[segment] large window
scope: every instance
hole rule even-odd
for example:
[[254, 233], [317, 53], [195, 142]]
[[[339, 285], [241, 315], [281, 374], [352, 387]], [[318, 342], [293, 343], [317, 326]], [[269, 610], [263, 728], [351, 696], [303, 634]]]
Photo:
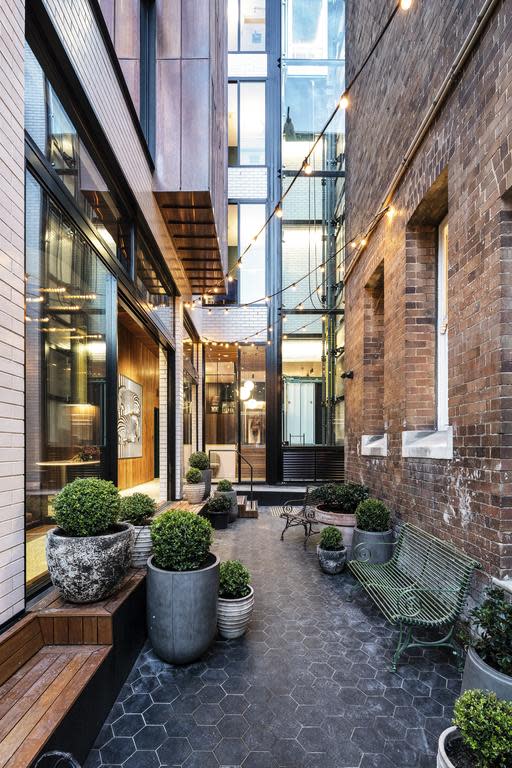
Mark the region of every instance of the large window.
[[[248, 252], [243, 257], [242, 264], [239, 271], [239, 298], [241, 303], [263, 301], [266, 293], [265, 268], [265, 234], [263, 233], [252, 245]], [[239, 235], [240, 253], [241, 255], [265, 222], [266, 209], [264, 204], [239, 204]]]
[[444, 431], [449, 425], [448, 398], [448, 223], [446, 217], [439, 226], [438, 235], [437, 276], [437, 359], [436, 363], [437, 389], [437, 428]]
[[265, 51], [265, 36], [266, 8], [265, 0], [228, 0], [228, 50], [234, 52], [239, 51], [244, 52]]
[[290, 338], [286, 335], [282, 342], [283, 388], [283, 441], [285, 445], [308, 445], [321, 444], [323, 440], [322, 409], [323, 389], [322, 338]]
[[228, 90], [228, 152], [230, 166], [261, 166], [265, 164], [265, 82], [243, 81], [236, 83], [229, 83]]

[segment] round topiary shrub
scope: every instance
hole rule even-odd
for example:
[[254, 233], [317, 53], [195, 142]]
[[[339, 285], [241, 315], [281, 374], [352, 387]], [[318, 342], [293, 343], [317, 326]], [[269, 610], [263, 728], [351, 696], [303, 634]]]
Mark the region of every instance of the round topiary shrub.
[[69, 536], [81, 537], [98, 535], [106, 532], [119, 520], [120, 512], [120, 494], [112, 482], [94, 478], [78, 478], [63, 488], [56, 497], [54, 503], [55, 522]]
[[361, 502], [356, 509], [356, 520], [357, 528], [362, 531], [373, 532], [381, 532], [388, 531], [390, 527], [390, 512], [383, 502], [374, 498], [370, 498]]
[[474, 764], [481, 768], [510, 768], [512, 764], [512, 702], [499, 700], [494, 693], [477, 690], [468, 690], [455, 702], [453, 723], [458, 727], [463, 744], [476, 760]]
[[147, 525], [155, 513], [157, 505], [155, 500], [146, 494], [140, 493], [135, 493], [121, 499], [121, 518], [135, 526], [142, 526]]
[[191, 454], [189, 461], [189, 465], [200, 470], [205, 470], [209, 468], [209, 460], [207, 454], [204, 452], [199, 451]]
[[247, 596], [250, 592], [249, 584], [250, 582], [250, 573], [240, 561], [236, 560], [222, 562], [220, 568], [219, 597], [226, 599], [239, 599]]
[[202, 482], [202, 475], [200, 470], [196, 468], [190, 468], [187, 472], [185, 477], [187, 484], [197, 484]]
[[197, 570], [203, 566], [209, 553], [213, 537], [213, 531], [210, 522], [205, 518], [185, 510], [175, 509], [164, 513], [156, 518], [151, 525], [151, 535], [153, 546], [154, 563], [159, 569], [174, 571], [180, 571]]
[[225, 513], [230, 511], [231, 507], [231, 499], [226, 496], [219, 496], [210, 498], [207, 509], [209, 513]]
[[342, 549], [343, 545], [343, 536], [341, 531], [336, 526], [328, 526], [323, 529], [321, 533], [319, 545], [321, 549], [326, 550], [333, 551]]
[[227, 479], [223, 479], [218, 482], [217, 489], [218, 492], [231, 492], [233, 489], [232, 483], [228, 480]]

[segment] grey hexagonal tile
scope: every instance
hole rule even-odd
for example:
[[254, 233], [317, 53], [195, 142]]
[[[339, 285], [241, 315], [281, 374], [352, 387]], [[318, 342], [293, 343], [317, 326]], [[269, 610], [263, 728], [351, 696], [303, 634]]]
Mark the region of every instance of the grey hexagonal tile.
[[202, 704], [194, 711], [193, 716], [197, 724], [202, 725], [216, 725], [223, 716], [224, 714], [222, 710], [218, 704], [206, 703]]
[[155, 750], [164, 742], [167, 737], [167, 732], [163, 725], [147, 725], [134, 736], [134, 740], [137, 750]]
[[144, 725], [144, 720], [141, 714], [125, 714], [111, 725], [114, 736], [132, 736], [140, 730]]
[[249, 750], [245, 742], [239, 738], [223, 738], [219, 745], [215, 748], [214, 753], [218, 761], [221, 766], [237, 766], [241, 765], [249, 754]]
[[162, 764], [171, 766], [183, 763], [192, 751], [187, 738], [181, 737], [168, 737], [158, 749], [157, 754]]

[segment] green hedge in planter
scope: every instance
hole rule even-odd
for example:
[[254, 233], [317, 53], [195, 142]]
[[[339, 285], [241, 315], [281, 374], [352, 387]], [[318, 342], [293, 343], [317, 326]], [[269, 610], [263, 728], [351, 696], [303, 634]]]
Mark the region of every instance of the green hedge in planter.
[[219, 496], [210, 498], [207, 509], [209, 513], [225, 513], [230, 511], [231, 507], [231, 498], [224, 496]]
[[512, 702], [499, 700], [494, 693], [477, 690], [468, 690], [455, 702], [453, 723], [458, 727], [463, 744], [474, 754], [478, 768], [510, 768], [512, 764]]
[[157, 567], [165, 570], [180, 571], [197, 570], [203, 566], [209, 553], [213, 538], [213, 530], [209, 521], [205, 518], [185, 510], [175, 509], [164, 513], [155, 519], [151, 526], [151, 535], [153, 546], [154, 562]]
[[476, 627], [479, 631], [479, 637], [475, 644], [475, 649], [479, 655], [485, 662], [498, 671], [506, 675], [512, 676], [512, 604], [507, 598], [503, 589], [497, 588], [487, 589], [486, 598], [480, 606], [473, 610], [471, 615]]
[[198, 484], [202, 482], [202, 475], [200, 470], [196, 468], [190, 468], [187, 472], [185, 477], [187, 484]]
[[369, 498], [359, 504], [356, 510], [356, 525], [359, 530], [369, 532], [381, 532], [388, 531], [390, 527], [390, 512], [383, 502], [374, 498]]
[[199, 451], [191, 454], [189, 461], [189, 466], [196, 468], [200, 470], [205, 470], [209, 468], [209, 460], [207, 454], [204, 452]]
[[359, 503], [369, 497], [369, 491], [366, 486], [354, 483], [341, 484], [333, 483], [328, 483], [313, 490], [313, 497], [317, 502], [322, 504], [329, 508], [338, 508], [342, 513], [349, 514], [354, 514]]
[[334, 551], [342, 549], [343, 545], [343, 536], [341, 531], [336, 526], [328, 526], [323, 529], [321, 533], [319, 545], [322, 550]]
[[78, 478], [63, 488], [56, 497], [54, 503], [55, 522], [69, 536], [81, 537], [99, 535], [105, 533], [119, 520], [121, 508], [121, 500], [118, 490], [112, 482], [95, 478]]
[[121, 518], [135, 526], [143, 526], [148, 524], [155, 513], [157, 505], [155, 500], [146, 494], [140, 493], [135, 493], [127, 497], [123, 497], [121, 501]]
[[228, 480], [227, 479], [223, 479], [218, 482], [217, 487], [217, 491], [220, 492], [231, 492], [233, 489], [232, 483]]
[[250, 573], [240, 561], [236, 560], [222, 562], [220, 568], [219, 597], [227, 599], [237, 599], [245, 597], [249, 594]]

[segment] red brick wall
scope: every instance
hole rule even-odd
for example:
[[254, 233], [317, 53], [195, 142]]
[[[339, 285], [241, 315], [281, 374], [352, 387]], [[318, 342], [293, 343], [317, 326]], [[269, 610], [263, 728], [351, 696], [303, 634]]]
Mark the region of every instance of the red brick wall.
[[[346, 288], [346, 368], [355, 372], [345, 387], [347, 434], [346, 444], [347, 478], [366, 482], [375, 494], [387, 500], [399, 518], [413, 522], [453, 542], [480, 561], [493, 576], [512, 571], [512, 201], [512, 101], [509, 96], [512, 85], [512, 2], [501, 1], [404, 177], [393, 200], [397, 215], [392, 219], [384, 217], [357, 261], [348, 265]], [[347, 121], [347, 238], [355, 237], [374, 215], [409, 144], [484, 0], [414, 2], [411, 12], [401, 12], [386, 36], [376, 59], [354, 89]], [[440, 209], [418, 224], [418, 213], [442, 179], [447, 186], [449, 237], [449, 416], [454, 434], [454, 452], [452, 460], [411, 459], [401, 457], [401, 431], [435, 426], [435, 249]], [[385, 273], [383, 423], [389, 437], [387, 458], [361, 457], [360, 436], [367, 433], [365, 353], [365, 317], [368, 283], [381, 261]], [[349, 74], [359, 64], [393, 4], [385, 0], [347, 0], [347, 45]]]

